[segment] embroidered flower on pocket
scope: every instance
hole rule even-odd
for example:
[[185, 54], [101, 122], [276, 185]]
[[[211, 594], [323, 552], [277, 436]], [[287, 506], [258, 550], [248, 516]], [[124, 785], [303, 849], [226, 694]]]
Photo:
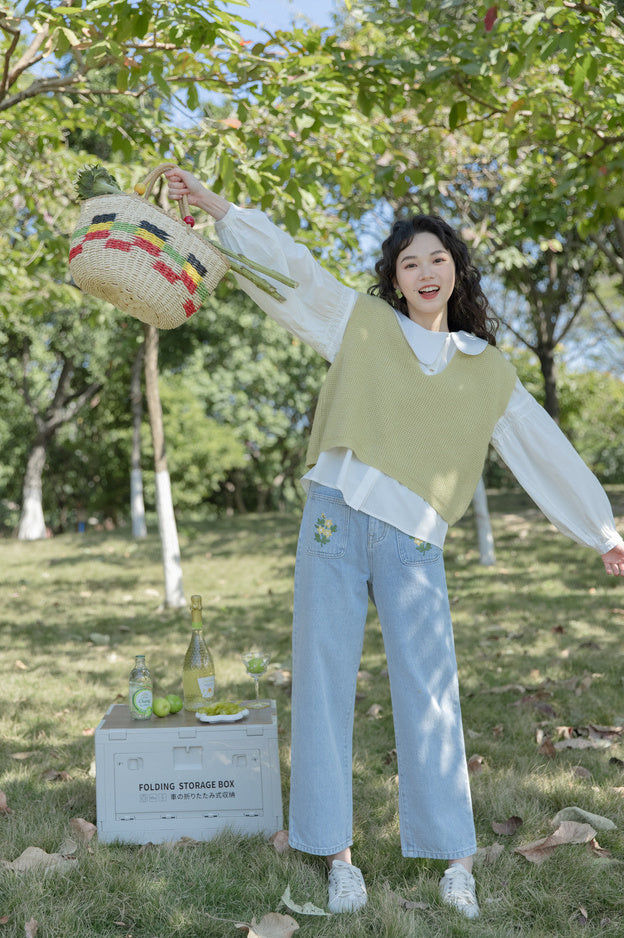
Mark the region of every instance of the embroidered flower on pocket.
[[327, 518], [324, 513], [318, 518], [315, 524], [316, 533], [313, 539], [323, 545], [329, 543], [331, 536], [337, 531], [338, 527], [332, 520]]
[[418, 551], [424, 554], [432, 548], [432, 545], [428, 542], [427, 542], [415, 537], [413, 541]]

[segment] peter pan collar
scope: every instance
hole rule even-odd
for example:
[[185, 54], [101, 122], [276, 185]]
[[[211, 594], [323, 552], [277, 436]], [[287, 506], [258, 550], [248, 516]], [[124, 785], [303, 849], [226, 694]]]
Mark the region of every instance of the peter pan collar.
[[400, 325], [411, 346], [417, 349], [418, 358], [424, 365], [433, 364], [438, 358], [443, 347], [449, 342], [453, 342], [458, 350], [469, 355], [478, 355], [484, 350], [488, 343], [483, 339], [465, 331], [450, 332], [433, 332], [424, 328], [404, 315], [395, 311]]

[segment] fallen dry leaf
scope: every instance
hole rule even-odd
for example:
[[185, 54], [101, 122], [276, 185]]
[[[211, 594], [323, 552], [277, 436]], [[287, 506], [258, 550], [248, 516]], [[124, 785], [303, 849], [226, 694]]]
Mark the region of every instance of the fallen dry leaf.
[[595, 838], [587, 844], [587, 849], [592, 855], [602, 859], [608, 859], [613, 856], [612, 852], [605, 848], [601, 847]]
[[15, 663], [14, 667], [19, 670], [24, 670], [24, 671], [28, 670], [28, 666], [25, 663], [18, 659]]
[[518, 816], [512, 816], [503, 822], [492, 822], [492, 828], [494, 832], [500, 835], [509, 836], [513, 835], [523, 824], [523, 819]]
[[35, 938], [38, 928], [38, 923], [33, 917], [27, 922], [25, 924], [25, 938]]
[[82, 735], [85, 736], [93, 736], [95, 732], [95, 728], [84, 728], [82, 731]]
[[57, 853], [65, 857], [74, 856], [78, 849], [78, 843], [71, 838], [67, 837], [58, 848]]
[[3, 915], [5, 916], [0, 916], [0, 925], [3, 925], [8, 923], [10, 919], [8, 915]]
[[81, 818], [77, 817], [70, 820], [70, 828], [74, 835], [86, 842], [90, 841], [97, 831], [97, 826]]
[[504, 846], [496, 841], [494, 844], [484, 848], [478, 848], [475, 857], [475, 862], [488, 866], [493, 864], [501, 855], [504, 851]]
[[484, 770], [485, 764], [485, 760], [483, 756], [475, 754], [469, 758], [467, 764], [469, 773], [473, 774], [477, 774]]
[[324, 916], [329, 916], [332, 914], [320, 908], [310, 902], [306, 902], [303, 906], [296, 903], [292, 900], [290, 893], [290, 888], [289, 884], [281, 897], [281, 902], [294, 912], [305, 915]]
[[41, 778], [47, 781], [68, 781], [73, 779], [66, 771], [52, 769], [48, 769], [43, 772]]
[[6, 795], [3, 791], [0, 791], [0, 815], [7, 815], [13, 812], [8, 806]]
[[77, 862], [75, 858], [66, 857], [59, 854], [48, 854], [40, 848], [34, 846], [30, 846], [25, 849], [21, 855], [11, 862], [0, 858], [0, 868], [11, 870], [17, 872], [24, 872], [34, 870], [41, 870], [46, 873], [55, 870], [63, 870], [71, 868], [75, 866]]
[[538, 753], [547, 757], [548, 758], [553, 758], [556, 754], [556, 749], [551, 739], [546, 737], [538, 748]]
[[298, 923], [290, 916], [277, 913], [267, 913], [258, 923], [253, 916], [251, 923], [235, 923], [235, 927], [248, 930], [247, 934], [247, 938], [289, 938], [299, 927]]
[[277, 854], [284, 854], [290, 852], [289, 837], [288, 830], [280, 830], [271, 835], [268, 842], [274, 847]]
[[381, 717], [382, 711], [382, 706], [379, 704], [372, 704], [368, 710], [366, 714], [369, 718], [373, 719], [377, 719]]
[[586, 926], [588, 922], [588, 914], [586, 909], [581, 905], [576, 912], [572, 915], [568, 921], [572, 924], [576, 924], [582, 927]]
[[386, 886], [386, 891], [388, 896], [392, 902], [401, 908], [409, 911], [414, 910], [426, 910], [430, 908], [430, 904], [419, 901], [414, 901], [406, 899]]
[[515, 848], [515, 852], [519, 853], [531, 862], [540, 863], [549, 857], [557, 847], [569, 844], [580, 844], [589, 842], [595, 837], [596, 831], [588, 824], [583, 824], [572, 821], [564, 821], [552, 834], [547, 837], [524, 846]]
[[591, 674], [586, 673], [582, 679], [580, 680], [575, 692], [577, 696], [580, 696], [583, 692], [587, 691], [591, 687], [593, 678]]
[[168, 844], [171, 849], [179, 849], [183, 848], [192, 847], [198, 845], [200, 842], [187, 835], [184, 835], [175, 841], [169, 841]]
[[590, 738], [603, 738], [614, 739], [614, 738], [622, 735], [623, 726], [619, 725], [603, 725], [589, 724], [588, 731]]
[[491, 693], [496, 694], [501, 694], [513, 691], [524, 694], [526, 691], [526, 687], [519, 684], [507, 684], [489, 688], [485, 688], [478, 692], [482, 694], [487, 694]]

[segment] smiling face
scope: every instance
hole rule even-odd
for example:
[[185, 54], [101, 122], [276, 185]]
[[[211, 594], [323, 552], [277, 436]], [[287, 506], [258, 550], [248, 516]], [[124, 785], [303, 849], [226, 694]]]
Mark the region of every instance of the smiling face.
[[420, 325], [432, 331], [448, 331], [448, 302], [455, 286], [455, 265], [452, 257], [438, 237], [429, 231], [416, 233], [407, 247], [400, 252], [397, 259], [394, 282], [395, 289], [400, 290], [405, 298], [409, 317]]

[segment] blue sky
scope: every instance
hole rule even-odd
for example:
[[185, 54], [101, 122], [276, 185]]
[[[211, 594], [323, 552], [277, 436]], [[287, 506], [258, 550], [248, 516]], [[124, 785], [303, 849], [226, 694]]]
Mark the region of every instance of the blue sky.
[[235, 8], [242, 16], [253, 21], [258, 25], [273, 30], [281, 28], [288, 28], [296, 18], [304, 17], [321, 26], [330, 25], [331, 12], [335, 12], [336, 6], [335, 0], [294, 0], [248, 0], [249, 4], [248, 10], [241, 6]]

